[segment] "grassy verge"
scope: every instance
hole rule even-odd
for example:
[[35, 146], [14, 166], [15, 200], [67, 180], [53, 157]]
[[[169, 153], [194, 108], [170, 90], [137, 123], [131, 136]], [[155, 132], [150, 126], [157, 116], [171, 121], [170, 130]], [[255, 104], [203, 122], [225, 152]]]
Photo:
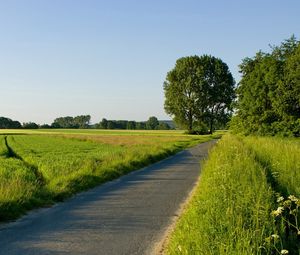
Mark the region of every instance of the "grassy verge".
[[296, 198], [300, 196], [300, 151], [299, 140], [264, 137], [238, 137], [228, 134], [221, 139], [221, 140], [211, 153], [204, 166], [200, 182], [192, 199], [171, 235], [166, 254], [226, 254], [230, 255], [237, 254], [300, 254], [300, 199]]
[[281, 193], [282, 195], [287, 196], [291, 194], [298, 196], [300, 196], [300, 139], [288, 139], [269, 137], [244, 137], [243, 140], [247, 146], [251, 148], [255, 152], [257, 160], [268, 170], [271, 175], [270, 177], [274, 183], [276, 191]]
[[268, 176], [269, 182], [277, 196], [276, 207], [273, 212], [275, 229], [276, 233], [280, 236], [280, 246], [284, 247], [289, 250], [289, 254], [300, 254], [300, 171], [300, 146], [299, 139], [288, 139], [269, 137], [246, 137], [242, 139], [246, 145], [255, 153], [256, 159], [262, 165], [263, 165]]
[[64, 134], [64, 136], [34, 135], [8, 135], [0, 137], [0, 191], [0, 220], [14, 219], [30, 209], [36, 207], [51, 204], [57, 201], [61, 201], [80, 191], [85, 190], [157, 161], [175, 153], [187, 147], [213, 139], [216, 136], [178, 136], [174, 137], [170, 134], [163, 136], [148, 135], [146, 139], [144, 135], [136, 136], [126, 135], [118, 136], [114, 135], [105, 140], [98, 136], [81, 136]]
[[258, 254], [265, 237], [271, 235], [273, 228], [270, 212], [273, 207], [273, 193], [268, 184], [267, 180], [263, 167], [255, 161], [255, 155], [243, 145], [241, 141], [230, 135], [226, 135], [217, 145], [212, 151], [208, 160], [204, 166], [201, 181], [191, 202], [183, 215], [179, 221], [171, 237], [167, 252], [169, 254], [240, 254]]

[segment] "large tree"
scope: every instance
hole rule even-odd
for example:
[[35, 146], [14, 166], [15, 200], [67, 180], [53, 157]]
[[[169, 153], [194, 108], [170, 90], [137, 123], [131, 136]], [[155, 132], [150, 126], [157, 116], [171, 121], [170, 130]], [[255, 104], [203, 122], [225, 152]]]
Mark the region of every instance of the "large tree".
[[216, 121], [221, 122], [227, 119], [228, 114], [231, 112], [231, 104], [234, 98], [234, 80], [227, 65], [220, 59], [207, 55], [197, 56], [184, 57], [177, 60], [175, 67], [168, 73], [164, 83], [165, 101], [165, 109], [167, 113], [171, 115], [176, 123], [192, 132], [199, 126], [207, 125], [211, 134], [214, 129], [214, 125]]
[[260, 51], [252, 58], [245, 58], [240, 66], [240, 70], [242, 77], [237, 89], [238, 100], [236, 106], [236, 112], [234, 117], [231, 122], [231, 126], [234, 131], [246, 134], [271, 135], [279, 134], [286, 135], [300, 136], [300, 43], [293, 35], [290, 39], [286, 40], [278, 46], [272, 48], [271, 53], [265, 53]]

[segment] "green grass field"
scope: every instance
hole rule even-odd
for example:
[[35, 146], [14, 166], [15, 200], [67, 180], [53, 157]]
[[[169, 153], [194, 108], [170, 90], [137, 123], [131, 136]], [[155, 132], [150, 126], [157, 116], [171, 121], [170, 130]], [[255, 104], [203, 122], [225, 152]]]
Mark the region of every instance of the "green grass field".
[[239, 137], [228, 134], [223, 137], [212, 151], [204, 166], [199, 184], [192, 199], [178, 223], [170, 238], [167, 249], [167, 254], [226, 254], [230, 255], [251, 254], [300, 254], [300, 210], [300, 200], [296, 197], [300, 197], [300, 148], [299, 139], [286, 139], [262, 137]]
[[61, 201], [75, 193], [95, 186], [152, 163], [177, 152], [184, 148], [218, 137], [219, 133], [213, 136], [190, 136], [178, 131], [129, 131], [85, 130], [0, 130], [0, 221], [16, 218], [31, 208], [53, 204], [57, 201]]

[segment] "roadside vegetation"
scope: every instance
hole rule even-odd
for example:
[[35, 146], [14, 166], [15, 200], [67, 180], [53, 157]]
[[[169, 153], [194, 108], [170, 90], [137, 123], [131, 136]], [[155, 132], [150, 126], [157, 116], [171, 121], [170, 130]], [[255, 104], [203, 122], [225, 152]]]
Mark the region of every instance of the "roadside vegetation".
[[53, 134], [13, 134], [0, 135], [0, 221], [16, 218], [27, 210], [39, 206], [48, 205], [66, 198], [77, 192], [93, 187], [107, 181], [114, 179], [131, 171], [143, 167], [179, 151], [186, 147], [210, 140], [218, 136], [188, 136], [178, 132], [154, 132], [145, 134], [132, 131], [131, 134], [108, 131], [101, 135], [95, 131], [86, 131], [79, 133], [65, 132], [61, 131]]
[[227, 133], [212, 151], [204, 166], [200, 182], [191, 201], [179, 221], [170, 239], [167, 250], [167, 254], [283, 254], [300, 254], [299, 233], [300, 214], [299, 210], [300, 202], [299, 184], [300, 150], [299, 141], [295, 139], [286, 140], [278, 138], [254, 137], [238, 137]]
[[271, 182], [275, 185], [275, 190], [286, 196], [292, 194], [300, 197], [300, 140], [296, 138], [287, 139], [283, 138], [273, 137], [256, 137], [250, 136], [248, 137], [244, 137], [243, 140], [248, 147], [254, 152], [256, 156], [256, 160], [262, 164], [266, 170]]

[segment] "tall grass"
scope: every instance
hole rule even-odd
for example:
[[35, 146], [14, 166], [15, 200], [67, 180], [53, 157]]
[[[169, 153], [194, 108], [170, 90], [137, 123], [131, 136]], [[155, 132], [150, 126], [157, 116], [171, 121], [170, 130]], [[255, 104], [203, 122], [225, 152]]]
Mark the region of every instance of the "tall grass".
[[273, 223], [270, 213], [273, 207], [273, 192], [268, 184], [266, 175], [263, 168], [255, 159], [254, 153], [249, 150], [235, 137], [231, 135], [226, 135], [222, 139], [212, 151], [207, 162], [205, 163], [199, 186], [197, 188], [195, 194], [182, 217], [180, 219], [171, 237], [167, 250], [167, 254], [226, 254], [230, 255], [255, 254], [260, 254], [262, 251], [260, 247], [264, 242], [265, 237], [267, 237], [273, 232]]
[[261, 162], [265, 166], [272, 176], [275, 185], [278, 185], [278, 189], [277, 191], [282, 193], [286, 196], [292, 194], [300, 197], [300, 146], [299, 139], [289, 139], [269, 137], [246, 137], [242, 139], [256, 154], [257, 160]]
[[224, 136], [211, 153], [209, 158], [205, 164], [199, 185], [192, 200], [177, 225], [172, 235], [167, 250], [167, 254], [300, 254], [300, 198], [300, 144], [298, 139], [289, 139], [266, 137], [237, 137], [229, 134]]
[[1, 157], [5, 157], [7, 156], [8, 152], [5, 142], [5, 136], [0, 135], [0, 159]]
[[285, 247], [289, 250], [289, 254], [300, 254], [300, 146], [299, 139], [288, 139], [269, 137], [244, 137], [243, 140], [246, 145], [255, 153], [256, 160], [262, 164], [268, 174], [269, 181], [278, 197], [277, 209], [273, 212], [274, 216], [274, 222], [282, 244]]
[[0, 220], [4, 220], [10, 217], [14, 217], [25, 211], [27, 206], [31, 203], [30, 199], [31, 200], [36, 192], [38, 192], [38, 184], [36, 178], [31, 169], [26, 166], [21, 160], [13, 158], [8, 158], [8, 151], [5, 143], [4, 136], [0, 136]]

